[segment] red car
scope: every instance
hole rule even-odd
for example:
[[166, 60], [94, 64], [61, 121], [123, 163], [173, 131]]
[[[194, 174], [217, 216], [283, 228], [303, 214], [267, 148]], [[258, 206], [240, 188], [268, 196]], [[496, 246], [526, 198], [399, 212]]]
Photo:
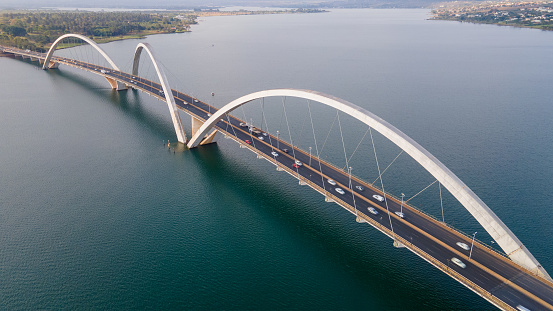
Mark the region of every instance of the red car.
[[246, 140], [245, 141], [247, 144], [251, 144], [251, 141], [250, 140]]
[[293, 165], [291, 165], [297, 169], [299, 169], [300, 166], [295, 163]]

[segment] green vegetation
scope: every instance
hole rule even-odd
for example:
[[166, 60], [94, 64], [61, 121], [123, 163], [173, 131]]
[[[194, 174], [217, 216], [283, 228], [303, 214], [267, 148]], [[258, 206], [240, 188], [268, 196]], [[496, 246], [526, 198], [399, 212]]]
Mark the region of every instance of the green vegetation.
[[533, 1], [531, 2], [522, 1], [518, 2], [504, 2], [464, 3], [460, 5], [445, 8], [441, 8], [433, 11], [434, 15], [433, 19], [446, 20], [452, 20], [466, 22], [492, 24], [548, 30], [553, 30], [553, 1]]
[[0, 16], [0, 44], [12, 46], [44, 52], [55, 39], [66, 33], [77, 33], [87, 36], [100, 43], [130, 38], [138, 38], [151, 34], [179, 32], [189, 31], [190, 25], [196, 23], [196, 15], [192, 13], [183, 13], [173, 12], [169, 13], [149, 12], [74, 12], [54, 11], [52, 12], [3, 12]]
[[[215, 9], [199, 10], [192, 11], [136, 12], [137, 11], [116, 12], [62, 11], [0, 11], [0, 45], [13, 46], [34, 51], [45, 52], [56, 39], [63, 34], [74, 33], [87, 36], [98, 43], [134, 38], [141, 38], [147, 35], [189, 31], [191, 24], [195, 24], [198, 17], [233, 15], [275, 14], [317, 13], [326, 11], [317, 9], [302, 9], [267, 11], [249, 11], [243, 10], [232, 12]], [[68, 47], [80, 44], [75, 42], [60, 44], [60, 48]]]

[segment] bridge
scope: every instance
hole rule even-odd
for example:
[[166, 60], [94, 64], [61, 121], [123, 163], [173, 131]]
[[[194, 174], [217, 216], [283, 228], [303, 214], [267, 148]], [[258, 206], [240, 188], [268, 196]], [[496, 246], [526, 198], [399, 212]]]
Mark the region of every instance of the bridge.
[[[120, 91], [132, 88], [146, 93], [167, 103], [178, 141], [190, 148], [216, 142], [219, 136], [236, 141], [241, 148], [245, 148], [274, 165], [277, 171], [285, 172], [324, 196], [326, 202], [334, 202], [354, 215], [357, 222], [368, 224], [392, 239], [395, 247], [406, 248], [502, 310], [553, 310], [553, 281], [547, 272], [525, 246], [477, 195], [443, 164], [425, 149], [405, 134], [387, 122], [363, 108], [342, 99], [311, 90], [285, 89], [266, 90], [242, 96], [218, 109], [198, 99], [170, 88], [167, 77], [152, 47], [146, 43], [139, 43], [135, 50], [131, 74], [121, 71], [106, 53], [92, 39], [76, 34], [66, 34], [55, 41], [47, 53], [42, 53], [10, 47], [0, 46], [0, 54], [39, 62], [45, 70], [57, 68], [61, 65], [70, 66], [104, 77], [113, 89]], [[234, 110], [253, 101], [272, 97], [294, 97], [320, 103], [352, 117], [368, 127], [371, 139], [374, 130], [399, 147], [434, 177], [479, 223], [487, 231], [504, 253], [500, 253], [484, 244], [425, 213], [405, 201], [403, 196], [397, 197], [385, 191], [381, 180], [381, 189], [351, 174], [351, 169], [340, 168], [320, 158], [318, 150], [316, 155], [301, 149], [293, 143], [291, 137], [289, 142], [272, 133], [258, 129], [248, 122], [230, 114]], [[71, 58], [54, 55], [58, 45], [66, 38], [77, 39], [92, 46], [105, 60], [110, 67]], [[158, 82], [138, 76], [142, 51], [146, 52], [156, 71]], [[179, 111], [186, 113], [191, 117], [191, 139], [186, 136]], [[383, 173], [378, 166], [380, 178]]]

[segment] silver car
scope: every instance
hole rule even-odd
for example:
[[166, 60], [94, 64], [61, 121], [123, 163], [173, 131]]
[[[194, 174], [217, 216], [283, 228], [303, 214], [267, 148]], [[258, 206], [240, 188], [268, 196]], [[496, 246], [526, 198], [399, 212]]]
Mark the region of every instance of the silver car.
[[373, 195], [373, 198], [381, 202], [385, 201], [384, 200], [384, 198], [382, 196], [378, 195]]
[[378, 211], [372, 207], [368, 207], [369, 212], [375, 215], [379, 214], [378, 213]]
[[455, 264], [462, 268], [466, 268], [466, 264], [464, 263], [459, 259], [455, 257], [451, 258], [451, 261]]
[[457, 242], [456, 245], [465, 250], [469, 250], [469, 246], [465, 243], [461, 242]]
[[342, 195], [346, 194], [345, 193], [345, 191], [343, 189], [339, 188], [335, 188], [336, 192], [337, 192]]
[[336, 184], [336, 182], [334, 180], [330, 179], [328, 179], [327, 182], [332, 185], [335, 186]]

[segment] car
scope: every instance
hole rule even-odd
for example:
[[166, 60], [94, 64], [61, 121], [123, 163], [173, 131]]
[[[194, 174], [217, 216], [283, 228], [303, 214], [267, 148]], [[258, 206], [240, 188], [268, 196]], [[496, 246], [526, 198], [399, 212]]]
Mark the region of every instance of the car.
[[332, 185], [335, 186], [336, 184], [336, 182], [334, 180], [330, 179], [328, 179], [327, 182]]
[[136, 79], [136, 77], [134, 76], [132, 76], [132, 79]]
[[287, 153], [289, 152], [288, 149], [285, 148], [281, 150], [284, 152]]
[[194, 99], [194, 102], [196, 103], [200, 102], [196, 99]]
[[455, 264], [462, 268], [466, 268], [466, 264], [464, 263], [459, 259], [455, 257], [451, 258], [451, 261]]
[[404, 218], [404, 213], [397, 211], [399, 212], [395, 212], [396, 215], [402, 218]]
[[249, 140], [245, 140], [245, 143], [249, 144], [253, 143]]
[[269, 135], [265, 132], [261, 133], [264, 135], [262, 136], [267, 136]]
[[270, 153], [275, 157], [280, 155], [276, 152], [274, 151]]
[[365, 188], [359, 185], [358, 185], [354, 187], [360, 191], [363, 191], [364, 189]]
[[242, 127], [246, 127], [247, 125], [247, 123], [243, 123], [243, 122], [239, 124], [241, 128]]
[[292, 165], [292, 166], [297, 169], [299, 169], [300, 166], [295, 163]]
[[368, 207], [368, 211], [373, 214], [376, 215], [378, 214], [378, 211], [372, 207]]
[[210, 117], [211, 117], [211, 113], [207, 113], [207, 116]]
[[295, 160], [295, 164], [299, 166], [302, 166], [303, 165], [301, 161], [297, 160]]
[[524, 311], [531, 311], [531, 310], [521, 305], [518, 305], [516, 306], [517, 310]]
[[372, 197], [377, 200], [381, 202], [385, 201], [384, 200], [384, 197], [383, 197], [379, 195], [373, 195]]
[[264, 140], [264, 137], [263, 136], [259, 136], [258, 139], [262, 141]]
[[470, 249], [468, 245], [465, 243], [461, 242], [457, 242], [456, 245], [465, 250], [469, 250]]
[[339, 188], [335, 188], [336, 192], [337, 192], [342, 195], [346, 194], [345, 193], [345, 191], [343, 189]]

